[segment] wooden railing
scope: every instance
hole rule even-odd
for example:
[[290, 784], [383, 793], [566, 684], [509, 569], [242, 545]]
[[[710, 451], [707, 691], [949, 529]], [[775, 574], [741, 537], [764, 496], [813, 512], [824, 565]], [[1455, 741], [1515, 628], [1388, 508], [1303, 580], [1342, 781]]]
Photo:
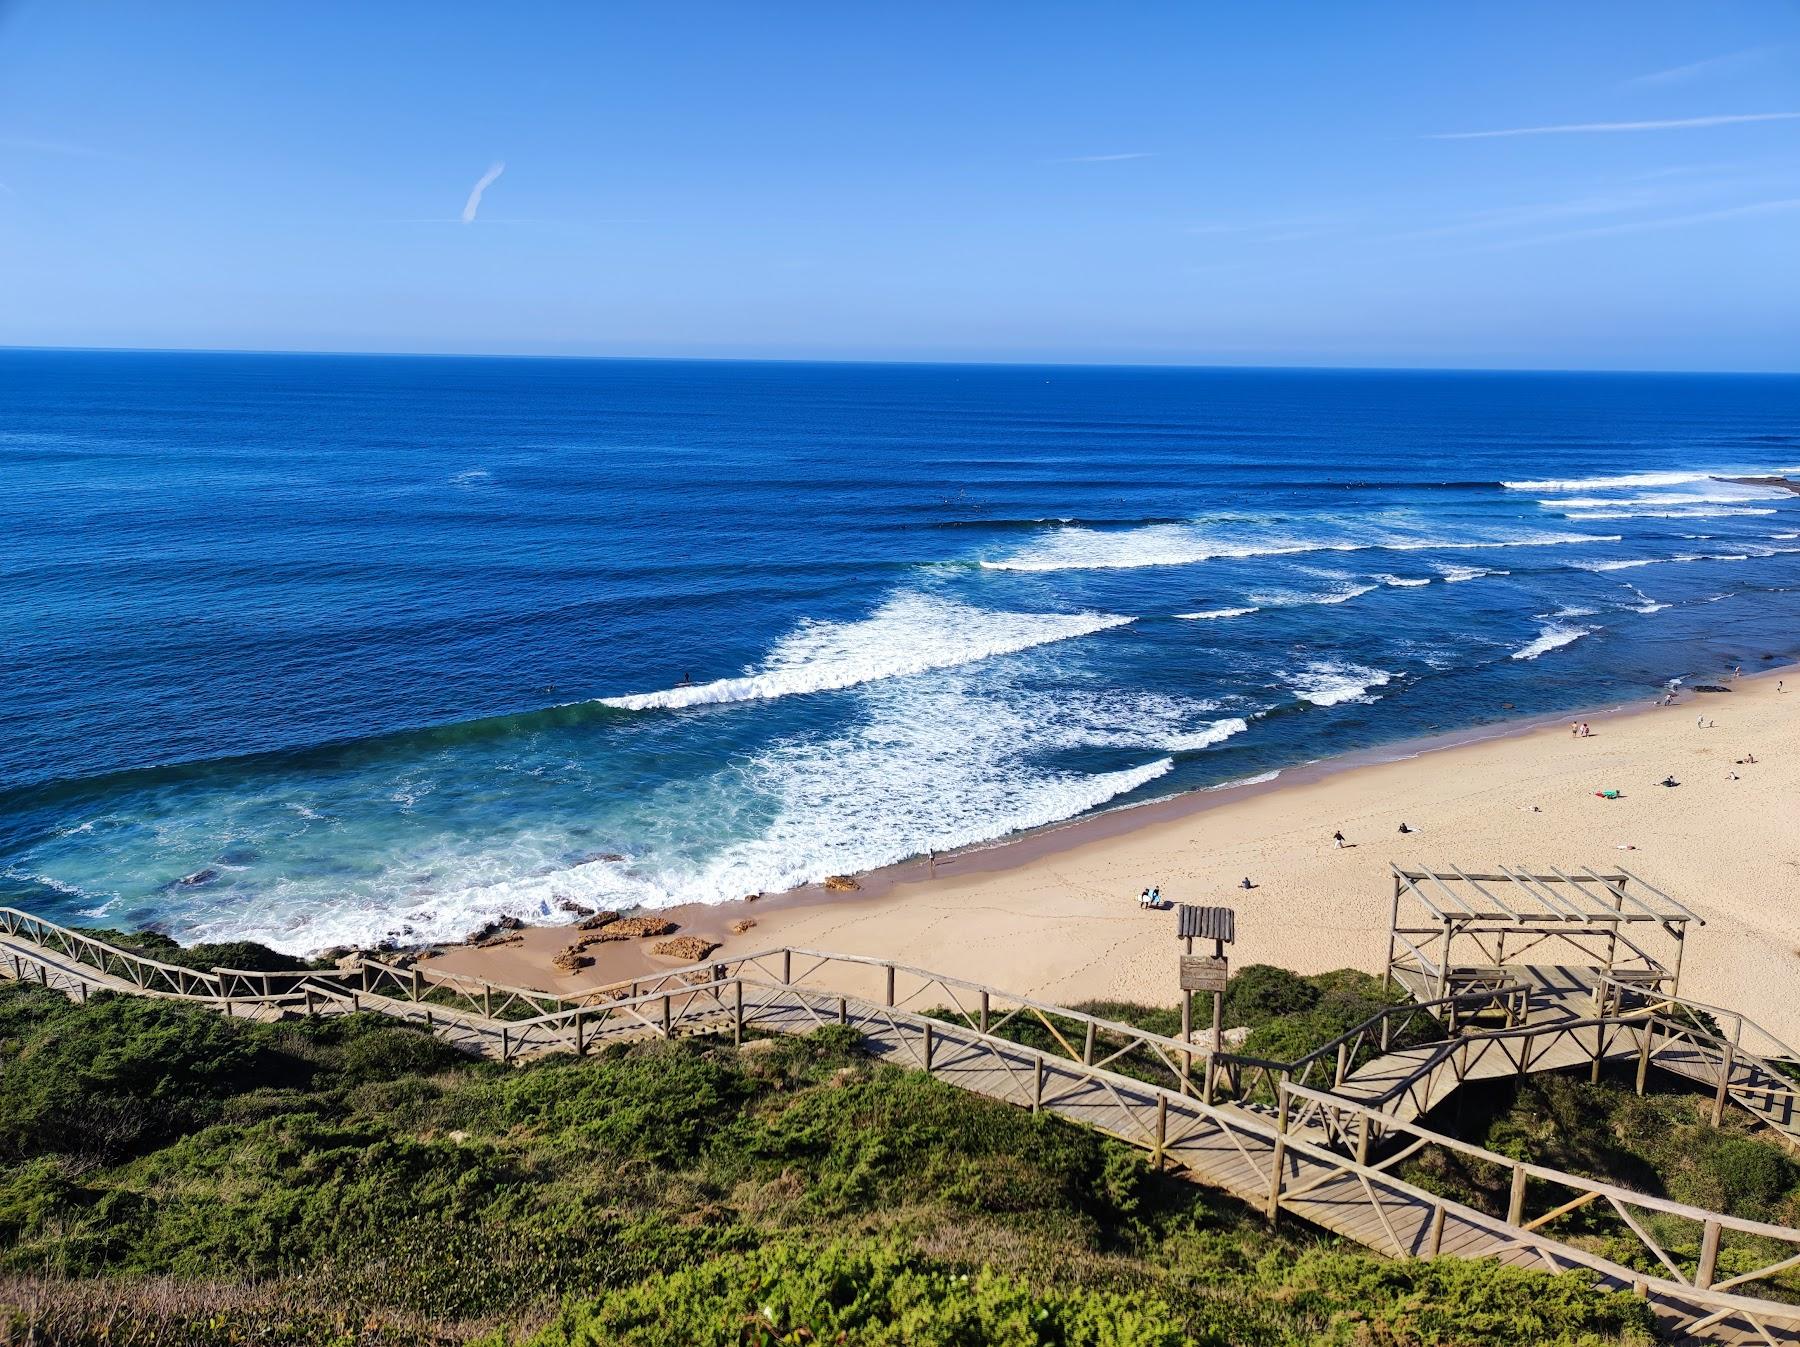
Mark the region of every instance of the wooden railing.
[[1530, 988], [1510, 983], [1423, 1002], [1412, 1001], [1387, 1007], [1294, 1061], [1283, 1062], [1237, 1053], [1219, 1053], [1207, 1080], [1213, 1091], [1207, 1097], [1227, 1097], [1243, 1101], [1273, 1104], [1283, 1083], [1316, 1088], [1329, 1079], [1328, 1089], [1339, 1087], [1358, 1066], [1408, 1040], [1416, 1026], [1431, 1025], [1433, 1039], [1442, 1039], [1482, 1015], [1498, 1012], [1506, 1025], [1522, 1024], [1529, 1016]]
[[[1692, 1290], [1721, 1292], [1754, 1287], [1800, 1301], [1800, 1280], [1776, 1286], [1778, 1279], [1800, 1267], [1800, 1230], [1718, 1213], [1494, 1152], [1412, 1123], [1396, 1121], [1389, 1113], [1324, 1092], [1291, 1086], [1284, 1092], [1284, 1112], [1302, 1104], [1330, 1139], [1370, 1169], [1390, 1172], [1435, 1150], [1505, 1177], [1507, 1195], [1506, 1224], [1522, 1231], [1546, 1231], [1577, 1218], [1592, 1226], [1596, 1207], [1617, 1219], [1613, 1234], [1632, 1236], [1642, 1257], [1638, 1268]], [[1372, 1146], [1400, 1139], [1405, 1142], [1378, 1161], [1369, 1160]], [[1800, 1302], [1788, 1307], [1800, 1319]]]
[[[1082, 1121], [1263, 1205], [1270, 1215], [1290, 1211], [1403, 1257], [1435, 1255], [1453, 1229], [1458, 1251], [1478, 1255], [1526, 1248], [1548, 1268], [1583, 1267], [1610, 1284], [1636, 1288], [1693, 1333], [1728, 1320], [1800, 1330], [1800, 1306], [1745, 1293], [1789, 1295], [1783, 1278], [1800, 1265], [1800, 1230], [1726, 1216], [1491, 1152], [1293, 1078], [1321, 1068], [1394, 1030], [1404, 1006], [1370, 1018], [1332, 1045], [1282, 1067], [1268, 1112], [1208, 1099], [1192, 1078], [1196, 1045], [981, 984], [882, 959], [780, 948], [661, 973], [572, 998], [375, 961], [369, 971], [277, 975], [226, 969], [161, 983], [162, 972], [192, 974], [0, 908], [0, 929], [110, 977], [144, 964], [131, 987], [223, 1006], [234, 997], [296, 1003], [315, 1013], [361, 1009], [396, 1016], [503, 1060], [558, 1050], [580, 1054], [620, 1039], [699, 1033], [804, 1032], [830, 1022], [854, 1026], [877, 1053], [982, 1093]], [[1430, 1191], [1398, 1170], [1433, 1150], [1506, 1176], [1507, 1211], [1487, 1212]], [[1649, 1032], [1653, 1017], [1640, 1011], [1621, 1019], [1518, 1024], [1457, 1041], [1517, 1040], [1610, 1024], [1615, 1033]], [[1518, 1021], [1524, 1010], [1512, 989], [1463, 995], [1412, 1009], [1462, 1016], [1484, 1008]], [[1615, 1261], [1569, 1241], [1604, 1211], [1632, 1263]], [[1353, 1227], [1346, 1202], [1374, 1219], [1369, 1228]], [[1029, 1025], [1037, 1043], [1009, 1037]]]

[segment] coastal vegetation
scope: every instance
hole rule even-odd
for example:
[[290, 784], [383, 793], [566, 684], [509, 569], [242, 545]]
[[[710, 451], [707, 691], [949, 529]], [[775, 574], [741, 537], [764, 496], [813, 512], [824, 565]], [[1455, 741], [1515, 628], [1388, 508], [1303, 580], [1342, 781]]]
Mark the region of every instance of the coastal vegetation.
[[254, 1024], [167, 1001], [100, 995], [78, 1005], [38, 989], [7, 985], [0, 1000], [0, 1335], [70, 1343], [414, 1343], [506, 1345], [868, 1343], [1172, 1347], [1176, 1344], [1646, 1343], [1653, 1337], [1645, 1305], [1581, 1281], [1454, 1259], [1394, 1263], [1288, 1224], [1275, 1232], [1230, 1198], [1153, 1170], [1138, 1152], [1049, 1115], [1036, 1116], [865, 1057], [852, 1031], [830, 1027], [803, 1039], [648, 1042], [516, 1067], [470, 1061], [413, 1028], [362, 1016]]

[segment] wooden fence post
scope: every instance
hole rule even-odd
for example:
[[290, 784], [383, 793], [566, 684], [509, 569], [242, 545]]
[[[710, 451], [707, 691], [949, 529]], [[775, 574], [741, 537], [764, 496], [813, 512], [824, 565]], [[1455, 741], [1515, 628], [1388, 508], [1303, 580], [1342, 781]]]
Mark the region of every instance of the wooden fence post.
[[841, 1025], [848, 1025], [848, 1011], [847, 998], [841, 996], [838, 1000], [838, 1023]]
[[509, 1062], [512, 1054], [510, 1028], [503, 1026], [501, 1033], [501, 1059], [503, 1063]]
[[744, 1020], [743, 985], [741, 979], [734, 983], [734, 1004], [733, 1037], [734, 1045], [741, 1045], [743, 1040]]
[[1153, 1168], [1160, 1172], [1163, 1168], [1167, 1133], [1167, 1096], [1159, 1093], [1157, 1103], [1156, 1141], [1153, 1156]]
[[1034, 1083], [1032, 1105], [1033, 1114], [1040, 1112], [1042, 1104], [1044, 1068], [1042, 1056], [1034, 1056]]
[[784, 985], [791, 985], [791, 972], [792, 950], [785, 947], [782, 952], [782, 975], [781, 980]]
[[979, 1030], [984, 1035], [988, 1034], [990, 1010], [990, 993], [984, 989], [980, 995], [980, 1007]]
[[578, 1056], [585, 1056], [586, 1046], [584, 1031], [584, 1011], [578, 1008], [574, 1016], [574, 1031], [575, 1049]]
[[1441, 1250], [1446, 1214], [1446, 1209], [1442, 1202], [1438, 1202], [1434, 1207], [1429, 1233], [1427, 1257], [1437, 1257]]
[[1279, 1092], [1277, 1116], [1278, 1132], [1272, 1152], [1271, 1181], [1265, 1209], [1266, 1219], [1272, 1227], [1277, 1222], [1280, 1194], [1284, 1175], [1286, 1146], [1289, 1116], [1289, 1100], [1286, 1090], [1282, 1088]]
[[1089, 1020], [1086, 1027], [1082, 1060], [1084, 1064], [1092, 1064], [1094, 1055], [1095, 1033], [1095, 1027], [1093, 1021]]
[[422, 970], [415, 966], [411, 971], [411, 996], [414, 1001], [419, 1001], [423, 999], [423, 981]]
[[1647, 1074], [1651, 1060], [1653, 1037], [1653, 1019], [1647, 1018], [1640, 1024], [1641, 1040], [1635, 1087], [1637, 1095], [1645, 1095], [1647, 1080]]
[[1721, 1226], [1719, 1220], [1714, 1219], [1704, 1222], [1700, 1257], [1695, 1279], [1696, 1287], [1703, 1290], [1710, 1288], [1714, 1280], [1721, 1233]]
[[895, 1004], [895, 983], [896, 971], [894, 965], [890, 964], [886, 966], [886, 1005], [891, 1009]]
[[1711, 1121], [1715, 1128], [1721, 1126], [1729, 1087], [1731, 1074], [1735, 1061], [1735, 1044], [1726, 1043], [1719, 1079], [1712, 1110]]
[[1348, 1068], [1349, 1048], [1348, 1041], [1338, 1043], [1334, 1088], [1341, 1087], [1346, 1079]]
[[664, 993], [661, 1000], [661, 1023], [663, 1036], [666, 1040], [672, 1038], [671, 999], [669, 993]]
[[1513, 1167], [1507, 1219], [1508, 1224], [1516, 1227], [1522, 1223], [1527, 1181], [1527, 1173], [1522, 1164], [1515, 1162]]
[[935, 1036], [932, 1021], [926, 1020], [923, 1031], [923, 1050], [924, 1068], [927, 1075], [931, 1074]]

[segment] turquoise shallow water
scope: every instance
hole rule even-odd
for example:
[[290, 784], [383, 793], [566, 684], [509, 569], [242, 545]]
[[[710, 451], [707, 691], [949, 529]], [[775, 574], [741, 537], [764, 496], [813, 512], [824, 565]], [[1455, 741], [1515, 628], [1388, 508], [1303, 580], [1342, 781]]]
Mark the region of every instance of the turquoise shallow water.
[[1249, 777], [1343, 751], [1500, 719], [1653, 694], [1666, 681], [1800, 651], [1800, 496], [1715, 480], [1800, 467], [1800, 379], [893, 366], [0, 352], [0, 650], [0, 880], [8, 900], [72, 920], [159, 924], [186, 938], [250, 935], [300, 950], [397, 933], [451, 937], [502, 911], [543, 917], [560, 897], [615, 903], [713, 902], [998, 836], [1122, 802]]

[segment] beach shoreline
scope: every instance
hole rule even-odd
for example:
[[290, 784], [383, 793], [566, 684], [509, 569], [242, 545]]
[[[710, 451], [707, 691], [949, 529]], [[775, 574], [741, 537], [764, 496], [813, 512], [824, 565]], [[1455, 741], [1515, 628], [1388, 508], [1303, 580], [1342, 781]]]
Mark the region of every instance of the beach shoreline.
[[[1158, 882], [1169, 900], [1235, 904], [1241, 908], [1238, 958], [1315, 971], [1337, 966], [1380, 967], [1390, 857], [1461, 863], [1492, 861], [1606, 866], [1620, 862], [1615, 846], [1632, 847], [1634, 868], [1712, 920], [1766, 948], [1747, 961], [1733, 956], [1724, 930], [1699, 933], [1683, 989], [1764, 1009], [1776, 1031], [1800, 1038], [1800, 1014], [1774, 988], [1746, 999], [1727, 970], [1751, 966], [1800, 979], [1800, 854], [1759, 882], [1763, 907], [1742, 896], [1719, 906], [1657, 862], [1658, 841], [1581, 841], [1589, 809], [1569, 804], [1574, 784], [1550, 786], [1560, 806], [1550, 815], [1522, 803], [1481, 825], [1440, 817], [1435, 798], [1480, 780], [1487, 791], [1527, 793], [1534, 782], [1569, 770], [1568, 724], [1585, 719], [1596, 731], [1574, 751], [1608, 764], [1597, 781], [1618, 777], [1627, 797], [1605, 803], [1634, 829], [1660, 811], [1706, 833], [1744, 824], [1719, 786], [1743, 784], [1728, 755], [1693, 792], [1650, 792], [1665, 774], [1694, 776], [1693, 752], [1719, 759], [1724, 734], [1760, 759], [1750, 774], [1779, 787], [1756, 798], [1778, 804], [1761, 835], [1764, 852], [1780, 852], [1785, 831], [1778, 800], [1800, 798], [1800, 689], [1791, 704], [1774, 692], [1778, 683], [1800, 678], [1800, 665], [1777, 665], [1733, 680], [1730, 693], [1686, 692], [1672, 707], [1627, 703], [1480, 726], [1308, 762], [1268, 778], [1197, 790], [1090, 815], [936, 857], [914, 859], [854, 876], [853, 893], [812, 885], [750, 901], [676, 906], [656, 912], [731, 956], [779, 944], [877, 955], [1063, 1000], [1118, 995], [1172, 1001], [1172, 975], [1155, 976], [1154, 934], [1172, 919], [1136, 909], [1136, 892]], [[571, 976], [550, 968], [550, 959], [576, 936], [572, 925], [525, 927], [512, 944], [438, 947], [433, 967], [566, 992], [656, 973], [681, 962], [650, 953], [651, 941], [616, 941], [587, 948], [592, 963]], [[1497, 837], [1516, 847], [1554, 817], [1577, 826], [1554, 849], [1494, 850]], [[1267, 922], [1276, 890], [1298, 902], [1276, 930]], [[1121, 938], [1110, 961], [1093, 957], [1096, 928]], [[1253, 891], [1232, 888], [1232, 866], [1258, 871]], [[1707, 875], [1707, 855], [1690, 855], [1679, 869]], [[1328, 838], [1341, 825], [1356, 845], [1339, 852]], [[1723, 721], [1715, 732], [1695, 729], [1694, 716]], [[1343, 869], [1358, 875], [1347, 891], [1332, 876]], [[1370, 814], [1387, 814], [1383, 831], [1371, 831]], [[1418, 832], [1396, 835], [1402, 819]]]

